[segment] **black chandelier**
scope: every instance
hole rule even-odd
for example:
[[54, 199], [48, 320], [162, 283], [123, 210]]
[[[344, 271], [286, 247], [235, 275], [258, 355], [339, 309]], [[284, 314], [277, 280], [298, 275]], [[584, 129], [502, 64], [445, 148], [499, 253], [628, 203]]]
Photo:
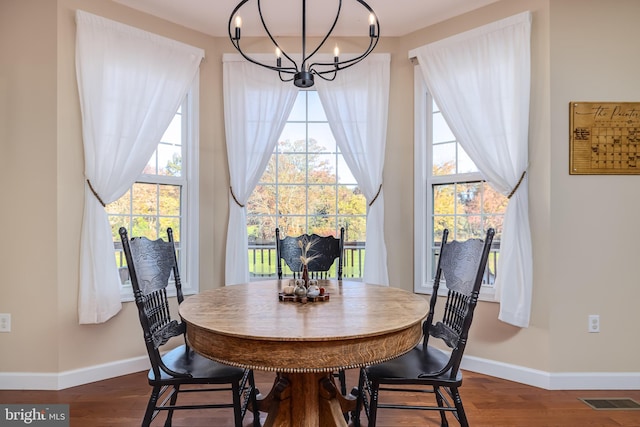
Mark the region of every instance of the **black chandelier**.
[[[361, 61], [372, 52], [378, 43], [380, 31], [379, 22], [373, 9], [363, 0], [354, 0], [369, 12], [369, 23], [368, 27], [369, 45], [363, 53], [350, 59], [340, 60], [338, 46], [334, 48], [333, 62], [312, 62], [312, 58], [325, 43], [334, 29], [338, 20], [342, 6], [342, 0], [339, 0], [336, 16], [328, 32], [311, 53], [307, 55], [306, 24], [306, 0], [302, 0], [302, 54], [300, 64], [290, 57], [279, 45], [268, 28], [263, 17], [261, 0], [256, 0], [258, 12], [262, 26], [275, 48], [275, 65], [262, 63], [252, 58], [242, 51], [240, 44], [242, 21], [238, 12], [249, 0], [242, 0], [235, 8], [231, 14], [228, 27], [229, 35], [232, 44], [245, 59], [252, 63], [277, 72], [282, 82], [293, 81], [295, 86], [305, 88], [313, 86], [315, 74], [325, 80], [330, 81], [334, 80], [338, 71], [352, 66]], [[287, 65], [282, 65], [283, 57], [287, 61]]]

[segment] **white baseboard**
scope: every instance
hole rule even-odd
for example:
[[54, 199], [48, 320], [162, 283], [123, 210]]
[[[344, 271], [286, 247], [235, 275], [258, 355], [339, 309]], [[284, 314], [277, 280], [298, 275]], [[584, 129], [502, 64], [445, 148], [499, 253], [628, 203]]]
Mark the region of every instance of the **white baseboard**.
[[[635, 390], [640, 389], [640, 372], [575, 372], [551, 373], [543, 371], [472, 356], [464, 356], [461, 367], [463, 369], [528, 385], [549, 390]], [[149, 370], [149, 359], [145, 356], [58, 373], [0, 372], [0, 390], [59, 390], [132, 373]]]
[[462, 369], [480, 373], [549, 390], [640, 390], [640, 372], [568, 372], [552, 373], [511, 364], [470, 356], [464, 356], [461, 365]]
[[104, 364], [73, 370], [56, 373], [10, 372], [0, 372], [0, 390], [59, 390], [132, 373], [149, 370], [150, 366], [148, 357], [145, 356], [122, 360]]

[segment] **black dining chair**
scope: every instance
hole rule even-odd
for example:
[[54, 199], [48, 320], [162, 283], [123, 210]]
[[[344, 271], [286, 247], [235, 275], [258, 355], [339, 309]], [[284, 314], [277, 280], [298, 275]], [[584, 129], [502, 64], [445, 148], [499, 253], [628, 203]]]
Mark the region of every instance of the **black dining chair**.
[[[172, 272], [175, 285], [178, 305], [184, 300], [178, 268], [172, 229], [167, 229], [168, 241], [158, 239], [153, 241], [143, 237], [134, 237], [129, 239], [125, 228], [121, 227], [119, 231], [130, 277], [145, 343], [151, 366], [148, 376], [148, 381], [152, 389], [142, 423], [143, 427], [149, 426], [153, 419], [162, 411], [168, 412], [164, 426], [171, 426], [174, 410], [182, 410], [216, 408], [233, 408], [235, 427], [242, 427], [243, 419], [249, 405], [253, 408], [254, 426], [260, 426], [259, 415], [256, 402], [256, 390], [252, 371], [218, 363], [197, 354], [187, 344], [185, 338], [186, 324], [171, 318], [167, 288]], [[210, 404], [177, 404], [178, 395], [198, 392], [229, 392], [230, 403]], [[166, 352], [161, 352], [163, 347], [172, 338], [181, 336], [184, 343]]]
[[[428, 313], [423, 325], [423, 342], [401, 357], [361, 369], [358, 388], [351, 393], [357, 394], [357, 408], [353, 414], [354, 426], [360, 426], [360, 413], [363, 407], [370, 427], [376, 424], [378, 408], [433, 410], [440, 412], [441, 426], [448, 426], [446, 412], [452, 413], [462, 427], [469, 425], [458, 389], [463, 382], [460, 367], [475, 309], [494, 235], [494, 229], [489, 228], [484, 239], [470, 239], [463, 242], [455, 241], [447, 242], [448, 230], [444, 230]], [[383, 403], [380, 398], [394, 392], [410, 392], [412, 400], [422, 393], [434, 393], [436, 405]], [[442, 320], [433, 323], [439, 301], [444, 302], [444, 308], [437, 311], [443, 313]], [[450, 350], [444, 351], [433, 346], [430, 337], [441, 341]], [[438, 297], [441, 280], [445, 283], [447, 289], [446, 298]]]
[[312, 258], [308, 265], [308, 271], [311, 279], [325, 279], [329, 278], [329, 273], [337, 258], [338, 262], [336, 268], [335, 278], [342, 281], [343, 271], [344, 237], [344, 228], [340, 228], [340, 237], [328, 236], [320, 236], [316, 234], [305, 234], [298, 236], [287, 236], [281, 239], [279, 227], [275, 229], [276, 237], [276, 250], [277, 270], [278, 278], [283, 279], [283, 261], [293, 274], [293, 278], [299, 277], [302, 269], [302, 265], [300, 257], [303, 254], [298, 242], [312, 242], [311, 249], [309, 254]]

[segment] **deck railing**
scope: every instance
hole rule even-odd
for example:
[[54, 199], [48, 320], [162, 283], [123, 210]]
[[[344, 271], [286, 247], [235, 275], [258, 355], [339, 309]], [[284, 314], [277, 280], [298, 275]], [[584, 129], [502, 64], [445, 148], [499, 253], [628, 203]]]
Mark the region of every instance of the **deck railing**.
[[[273, 278], [277, 277], [277, 260], [275, 243], [271, 244], [249, 244], [249, 269], [251, 278]], [[343, 258], [343, 278], [361, 279], [363, 275], [363, 270], [365, 254], [365, 242], [345, 242]], [[291, 276], [291, 272], [283, 263], [283, 274], [286, 276]], [[330, 271], [329, 276], [336, 277], [335, 268], [335, 264]]]

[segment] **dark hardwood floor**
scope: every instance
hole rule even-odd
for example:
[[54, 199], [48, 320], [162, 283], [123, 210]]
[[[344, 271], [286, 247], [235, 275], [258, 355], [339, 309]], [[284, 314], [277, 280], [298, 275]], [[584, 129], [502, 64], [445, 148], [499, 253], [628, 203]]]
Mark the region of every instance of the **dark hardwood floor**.
[[[578, 399], [628, 397], [640, 403], [640, 390], [600, 391], [549, 391], [466, 371], [461, 393], [471, 426], [557, 427], [575, 427], [640, 426], [640, 410], [594, 410]], [[146, 371], [58, 391], [28, 391], [0, 390], [0, 403], [41, 404], [65, 403], [70, 405], [71, 427], [96, 427], [139, 426], [142, 418], [150, 390], [146, 380]], [[439, 416], [436, 412], [396, 410], [379, 410], [378, 427], [427, 426], [439, 426]], [[227, 409], [176, 412], [173, 426], [196, 427], [200, 426], [229, 427], [233, 426], [231, 412]], [[274, 373], [256, 372], [256, 379], [259, 390], [265, 394], [271, 389]], [[350, 387], [356, 385], [357, 371], [352, 369], [346, 373]], [[163, 425], [164, 419], [161, 414], [152, 425]], [[249, 413], [245, 419], [245, 426], [251, 426], [251, 416]], [[459, 425], [450, 417], [450, 426]], [[187, 395], [187, 400], [196, 397]]]

